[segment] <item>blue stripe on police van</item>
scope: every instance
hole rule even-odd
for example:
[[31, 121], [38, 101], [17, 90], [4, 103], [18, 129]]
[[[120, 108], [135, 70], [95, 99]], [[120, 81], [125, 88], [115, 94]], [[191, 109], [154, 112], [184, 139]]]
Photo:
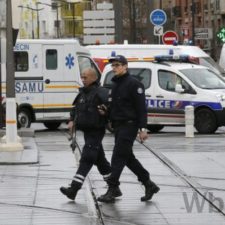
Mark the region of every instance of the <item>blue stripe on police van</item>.
[[212, 109], [213, 110], [221, 110], [223, 109], [222, 105], [218, 102], [209, 102], [191, 101], [185, 101], [167, 100], [166, 100], [148, 99], [146, 99], [146, 102], [147, 108], [156, 108], [167, 109], [184, 110], [186, 106], [190, 105], [196, 108], [197, 107], [202, 106], [206, 106]]

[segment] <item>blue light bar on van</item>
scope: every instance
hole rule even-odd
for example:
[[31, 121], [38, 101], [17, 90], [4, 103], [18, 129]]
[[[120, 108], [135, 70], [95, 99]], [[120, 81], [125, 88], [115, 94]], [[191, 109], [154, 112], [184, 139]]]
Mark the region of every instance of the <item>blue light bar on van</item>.
[[154, 57], [155, 61], [160, 62], [166, 61], [177, 62], [189, 62], [189, 56], [187, 55], [159, 55]]
[[116, 55], [116, 51], [112, 51], [111, 53], [111, 57], [115, 57]]
[[173, 55], [174, 53], [173, 49], [169, 49], [169, 55]]

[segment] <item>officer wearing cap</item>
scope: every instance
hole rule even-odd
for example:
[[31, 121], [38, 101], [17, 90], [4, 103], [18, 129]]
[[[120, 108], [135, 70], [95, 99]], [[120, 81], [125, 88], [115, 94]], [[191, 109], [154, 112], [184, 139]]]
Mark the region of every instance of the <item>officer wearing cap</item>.
[[110, 120], [114, 129], [115, 141], [111, 162], [112, 172], [107, 182], [109, 187], [106, 193], [98, 198], [98, 201], [110, 203], [115, 201], [115, 193], [120, 183], [119, 180], [121, 174], [125, 166], [126, 166], [136, 175], [138, 179], [145, 187], [145, 195], [141, 197], [141, 201], [146, 201], [151, 199], [153, 195], [159, 191], [159, 187], [154, 182], [150, 180], [149, 172], [142, 166], [140, 162], [136, 159], [132, 149], [137, 133], [141, 142], [145, 141], [148, 136], [146, 128], [147, 124], [147, 112], [145, 100], [144, 85], [128, 73], [128, 63], [126, 58], [122, 55], [118, 55], [109, 59], [115, 76], [112, 78], [113, 84], [112, 90], [109, 94], [109, 114]]
[[[73, 104], [74, 106], [71, 113], [71, 119], [68, 124], [68, 128], [73, 131], [74, 129], [83, 131], [84, 139], [85, 144], [82, 151], [79, 165], [75, 175], [69, 187], [61, 187], [60, 192], [72, 200], [75, 200], [77, 194], [79, 190], [80, 190], [87, 175], [93, 166], [96, 165], [100, 173], [103, 177], [106, 182], [111, 173], [111, 169], [110, 165], [105, 156], [104, 150], [102, 144], [102, 140], [105, 133], [106, 117], [103, 113], [102, 115], [100, 110], [103, 104], [107, 103], [107, 94], [104, 89], [99, 86], [99, 81], [96, 72], [93, 68], [87, 68], [82, 71], [81, 78], [84, 86], [79, 89], [79, 93], [75, 99]], [[117, 197], [121, 196], [122, 194], [118, 186], [114, 191], [114, 196]]]

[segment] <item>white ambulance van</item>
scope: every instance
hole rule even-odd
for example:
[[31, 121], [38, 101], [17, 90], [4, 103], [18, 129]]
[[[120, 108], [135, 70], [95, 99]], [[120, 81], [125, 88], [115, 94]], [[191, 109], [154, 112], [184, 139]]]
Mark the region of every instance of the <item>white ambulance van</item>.
[[[203, 66], [189, 63], [187, 56], [175, 59], [170, 56], [159, 56], [152, 62], [139, 61], [137, 62], [128, 62], [129, 72], [144, 84], [146, 96], [146, 103], [148, 110], [148, 129], [153, 132], [158, 132], [165, 126], [174, 125], [185, 126], [185, 107], [189, 105], [194, 106], [194, 124], [197, 131], [203, 134], [209, 134], [213, 133], [221, 126], [225, 126], [225, 82], [220, 76], [208, 68]], [[110, 88], [112, 84], [111, 80], [113, 76], [111, 65], [106, 65], [101, 78], [101, 82], [103, 86]]]
[[151, 59], [158, 55], [163, 55], [168, 54], [179, 55], [186, 54], [193, 57], [193, 62], [201, 65], [206, 66], [217, 73], [221, 74], [225, 73], [217, 63], [207, 54], [203, 50], [196, 46], [182, 45], [177, 45], [143, 44], [111, 44], [107, 45], [89, 45], [85, 47], [90, 51], [93, 58], [96, 62], [101, 70], [103, 70], [105, 65], [105, 59], [111, 56], [113, 52], [117, 55], [123, 55], [129, 58], [134, 60], [137, 58], [147, 59]]
[[[18, 121], [20, 126], [29, 128], [32, 122], [42, 122], [48, 129], [56, 129], [63, 122], [68, 121], [73, 101], [78, 92], [78, 88], [83, 85], [80, 76], [81, 71], [85, 68], [90, 67], [94, 68], [99, 76], [100, 78], [100, 73], [88, 50], [80, 45], [77, 40], [64, 39], [50, 40], [28, 40], [18, 40], [14, 48], [15, 70], [15, 82], [16, 102], [18, 106]], [[6, 88], [5, 77], [3, 77], [2, 88], [4, 97]]]

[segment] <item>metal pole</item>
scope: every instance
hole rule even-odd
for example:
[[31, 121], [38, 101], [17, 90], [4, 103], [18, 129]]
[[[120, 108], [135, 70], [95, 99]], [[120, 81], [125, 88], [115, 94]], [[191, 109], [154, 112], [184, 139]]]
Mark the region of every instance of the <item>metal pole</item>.
[[38, 5], [36, 2], [36, 6], [37, 18], [37, 37], [39, 40], [40, 36], [40, 27], [39, 14]]
[[32, 39], [34, 39], [34, 24], [33, 17], [34, 19], [33, 14], [33, 10], [31, 10], [32, 12]]
[[7, 74], [6, 77], [6, 85], [7, 83], [6, 96], [8, 98], [15, 98], [15, 83], [14, 72], [15, 74], [14, 67], [14, 61], [13, 48], [13, 44], [12, 25], [12, 21], [11, 4], [11, 0], [7, 0], [7, 23], [6, 34], [7, 40], [6, 65]]
[[6, 88], [6, 140], [5, 138], [6, 143], [2, 143], [1, 150], [20, 151], [24, 149], [22, 144], [18, 142], [17, 131], [17, 122], [16, 109], [15, 90], [14, 63], [13, 42], [12, 21], [12, 7], [11, 0], [7, 0], [6, 9], [6, 13], [7, 17], [6, 20]]
[[[59, 7], [57, 3], [56, 8], [56, 14], [57, 20], [56, 18], [57, 22], [56, 21], [57, 29], [57, 37], [58, 39], [60, 35], [59, 34], [59, 20], [58, 11]], [[60, 7], [61, 7], [61, 6], [60, 5]]]
[[192, 0], [192, 8], [191, 6], [192, 10], [192, 40], [194, 46], [195, 44], [195, 4], [194, 0]]
[[75, 3], [71, 3], [72, 5], [72, 10], [73, 24], [73, 36], [75, 39]]
[[1, 61], [2, 63], [1, 58], [1, 36], [0, 39], [0, 130], [3, 126], [3, 113], [2, 98], [2, 80], [1, 75], [2, 77], [1, 72], [1, 64], [2, 66]]

